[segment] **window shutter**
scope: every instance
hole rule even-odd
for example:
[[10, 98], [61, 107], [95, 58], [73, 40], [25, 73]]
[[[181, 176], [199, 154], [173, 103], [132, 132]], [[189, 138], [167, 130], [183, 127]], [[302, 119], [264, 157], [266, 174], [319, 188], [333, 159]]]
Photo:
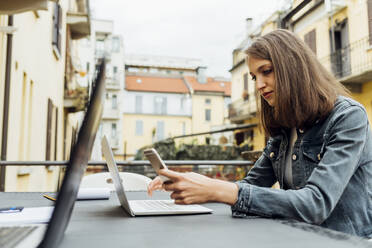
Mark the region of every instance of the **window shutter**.
[[316, 56], [316, 30], [314, 29], [311, 31], [306, 34], [305, 33], [304, 40], [305, 42], [310, 48], [314, 53]]
[[48, 103], [47, 118], [47, 123], [46, 146], [46, 161], [51, 160], [51, 144], [52, 126], [52, 118], [53, 104], [51, 99], [48, 99]]
[[248, 89], [248, 73], [245, 73], [243, 77], [244, 77], [244, 90], [247, 91]]
[[367, 5], [368, 15], [368, 19], [369, 35], [369, 45], [372, 45], [372, 0], [367, 0]]

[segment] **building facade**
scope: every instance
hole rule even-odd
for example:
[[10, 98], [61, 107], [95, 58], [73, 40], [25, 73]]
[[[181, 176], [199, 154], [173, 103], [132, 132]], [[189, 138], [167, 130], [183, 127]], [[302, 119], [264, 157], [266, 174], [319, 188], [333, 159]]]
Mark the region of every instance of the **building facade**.
[[[223, 125], [226, 120], [226, 110], [230, 97], [230, 81], [223, 79], [207, 78], [206, 73], [206, 68], [199, 59], [178, 58], [174, 57], [139, 55], [127, 55], [125, 64], [126, 72], [124, 103], [124, 112], [123, 139], [125, 146], [124, 153], [126, 158], [134, 155], [138, 149], [164, 139], [194, 133], [206, 132], [211, 131], [213, 127]], [[211, 142], [211, 137], [196, 137], [191, 137], [176, 139], [176, 144], [196, 142], [200, 143]]]
[[[33, 10], [22, 13], [13, 14], [13, 26], [17, 29], [13, 32], [12, 47], [12, 54], [7, 54], [4, 33], [0, 34], [0, 40], [1, 72], [6, 68], [5, 59], [11, 56], [9, 90], [5, 87], [6, 81], [4, 77], [5, 73], [1, 73], [1, 104], [4, 109], [4, 101], [8, 93], [9, 100], [6, 107], [10, 113], [6, 122], [7, 130], [2, 129], [7, 135], [2, 137], [2, 149], [6, 151], [1, 160], [20, 161], [66, 160], [67, 149], [73, 140], [71, 129], [76, 124], [71, 124], [68, 117], [76, 105], [76, 100], [72, 105], [66, 102], [66, 94], [70, 93], [77, 88], [76, 84], [70, 80], [68, 73], [74, 74], [75, 70], [69, 73], [66, 69], [67, 61], [71, 56], [70, 40], [75, 39], [75, 35], [82, 31], [85, 35], [89, 35], [89, 30], [80, 27], [80, 31], [76, 30], [74, 24], [84, 25], [89, 22], [89, 13], [87, 1], [79, 0], [63, 0], [56, 2], [45, 1], [41, 4], [43, 9], [31, 8], [28, 0], [25, 6], [18, 0], [19, 6], [15, 7], [24, 10]], [[5, 178], [5, 191], [53, 191], [57, 189], [60, 173], [60, 169], [53, 167], [37, 166], [33, 167], [27, 166], [13, 167], [7, 166], [3, 174]], [[10, 16], [0, 16], [1, 25], [7, 26]], [[77, 15], [85, 18], [71, 22], [71, 18]]]
[[[254, 97], [254, 82], [250, 80], [248, 68], [245, 62], [244, 48], [256, 37], [262, 35], [279, 28], [286, 28], [294, 32], [307, 43], [316, 55], [321, 63], [344, 85], [351, 91], [352, 97], [364, 105], [367, 111], [370, 122], [372, 118], [372, 54], [371, 50], [372, 24], [372, 0], [352, 0], [348, 1], [338, 0], [319, 0], [315, 1], [303, 0], [294, 1], [290, 9], [284, 12], [278, 11], [274, 13], [260, 25], [247, 31], [247, 37], [233, 52], [233, 66], [230, 71], [232, 75], [232, 103], [229, 110], [229, 118], [232, 123], [258, 123], [257, 117], [255, 113], [255, 107], [249, 105], [258, 98]], [[244, 133], [237, 137], [237, 142], [250, 142], [254, 150], [262, 150], [265, 145], [265, 138], [258, 128], [240, 131], [235, 134]]]

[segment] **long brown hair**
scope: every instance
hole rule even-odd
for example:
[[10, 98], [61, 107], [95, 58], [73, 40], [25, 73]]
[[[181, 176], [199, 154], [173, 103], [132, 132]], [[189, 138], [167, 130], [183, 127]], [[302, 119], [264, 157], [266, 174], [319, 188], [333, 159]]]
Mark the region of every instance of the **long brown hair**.
[[247, 56], [271, 61], [273, 67], [275, 79], [275, 106], [271, 107], [262, 97], [258, 97], [260, 102], [260, 119], [266, 135], [273, 136], [279, 133], [281, 128], [305, 128], [313, 125], [317, 120], [325, 118], [331, 111], [338, 96], [341, 95], [349, 96], [347, 89], [340, 83], [320, 64], [315, 55], [305, 43], [293, 33], [287, 30], [280, 29], [271, 32], [263, 36], [256, 39], [246, 51]]

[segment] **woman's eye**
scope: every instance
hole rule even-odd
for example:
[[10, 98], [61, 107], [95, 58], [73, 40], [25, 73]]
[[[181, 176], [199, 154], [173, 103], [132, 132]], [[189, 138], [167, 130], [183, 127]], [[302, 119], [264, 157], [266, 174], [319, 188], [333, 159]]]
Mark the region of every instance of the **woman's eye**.
[[271, 73], [272, 71], [272, 69], [267, 69], [269, 70], [264, 70], [263, 73], [265, 75], [267, 75]]

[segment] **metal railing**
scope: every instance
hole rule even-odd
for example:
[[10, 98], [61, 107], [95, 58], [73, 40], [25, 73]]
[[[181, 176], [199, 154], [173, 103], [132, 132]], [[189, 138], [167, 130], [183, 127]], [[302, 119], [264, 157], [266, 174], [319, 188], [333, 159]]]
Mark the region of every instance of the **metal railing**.
[[366, 37], [359, 40], [351, 43], [344, 47], [322, 58], [320, 58], [320, 62], [335, 75], [335, 77], [341, 80], [346, 79], [345, 80], [351, 76], [357, 76], [372, 70], [372, 37]]
[[[181, 172], [196, 172], [211, 177], [231, 181], [243, 179], [253, 165], [253, 161], [243, 160], [228, 160], [224, 161], [218, 160], [164, 160], [165, 163], [170, 169]], [[148, 160], [136, 160], [134, 161], [116, 161], [119, 171], [129, 172], [141, 174], [153, 178], [157, 175], [156, 174]], [[62, 168], [62, 175], [65, 168], [69, 165], [69, 161], [0, 161], [0, 167], [5, 166], [48, 166], [48, 168], [55, 166]], [[108, 171], [107, 170], [106, 161], [88, 161], [87, 172], [88, 174]]]

